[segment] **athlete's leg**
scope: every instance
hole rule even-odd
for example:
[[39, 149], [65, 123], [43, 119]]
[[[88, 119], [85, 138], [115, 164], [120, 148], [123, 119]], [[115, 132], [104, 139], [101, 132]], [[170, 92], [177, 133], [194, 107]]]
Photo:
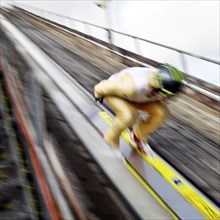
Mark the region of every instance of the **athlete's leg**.
[[148, 112], [149, 116], [146, 121], [146, 119], [144, 119], [138, 120], [136, 124], [134, 125], [133, 130], [135, 134], [140, 140], [145, 141], [146, 141], [150, 133], [154, 132], [160, 125], [164, 122], [168, 115], [168, 112], [167, 107], [159, 102], [152, 102], [154, 103], [140, 104], [136, 104], [136, 107], [142, 111]]
[[119, 147], [119, 140], [121, 132], [126, 128], [132, 125], [135, 120], [137, 115], [137, 111], [134, 105], [131, 103], [125, 100], [116, 97], [112, 97], [110, 96], [105, 99], [107, 102], [111, 107], [115, 113], [116, 115], [114, 119], [112, 124], [104, 134], [104, 138], [107, 143], [111, 146], [116, 148]]

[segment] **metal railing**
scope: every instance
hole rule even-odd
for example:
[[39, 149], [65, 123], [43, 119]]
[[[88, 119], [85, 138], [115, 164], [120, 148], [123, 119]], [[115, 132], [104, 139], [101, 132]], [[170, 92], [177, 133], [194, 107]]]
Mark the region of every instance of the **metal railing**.
[[[110, 29], [74, 18], [72, 18], [48, 11], [17, 3], [16, 7], [20, 8], [35, 15], [71, 29], [73, 29], [88, 36], [90, 36], [94, 38], [98, 38], [102, 41], [108, 43], [117, 47], [121, 47], [138, 55], [139, 56], [148, 57], [149, 59], [159, 63], [171, 63], [187, 74], [189, 76], [193, 76], [197, 72], [204, 75], [210, 75], [210, 73], [219, 74], [220, 62], [206, 57], [195, 54], [179, 49], [172, 47], [148, 40], [118, 31]], [[219, 102], [220, 100], [220, 96], [206, 91], [205, 89], [202, 89], [198, 86], [194, 85], [190, 82], [184, 82], [186, 86], [187, 86], [194, 90]], [[215, 88], [215, 93], [220, 93], [217, 85], [213, 85]]]

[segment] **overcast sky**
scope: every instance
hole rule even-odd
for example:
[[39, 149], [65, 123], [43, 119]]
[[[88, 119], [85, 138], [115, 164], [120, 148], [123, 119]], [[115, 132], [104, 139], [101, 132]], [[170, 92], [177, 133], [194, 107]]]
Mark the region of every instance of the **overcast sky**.
[[[102, 26], [109, 27], [113, 29], [166, 45], [174, 47], [216, 60], [220, 61], [219, 42], [220, 35], [219, 24], [219, 20], [220, 0], [206, 0], [201, 1], [197, 0], [185, 0], [187, 1], [175, 0], [170, 1], [164, 0], [144, 0], [140, 1], [136, 0], [111, 0], [108, 4], [106, 9], [102, 9], [96, 6], [95, 0], [89, 0], [51, 1], [28, 0], [24, 1], [18, 1], [24, 4], [54, 12]], [[215, 84], [219, 84], [219, 69], [213, 68], [213, 75], [209, 71], [210, 66], [204, 71], [200, 71], [202, 76], [196, 76]], [[143, 55], [149, 55], [144, 53], [145, 48], [143, 45], [142, 52]], [[200, 66], [200, 65], [197, 61], [197, 65]]]

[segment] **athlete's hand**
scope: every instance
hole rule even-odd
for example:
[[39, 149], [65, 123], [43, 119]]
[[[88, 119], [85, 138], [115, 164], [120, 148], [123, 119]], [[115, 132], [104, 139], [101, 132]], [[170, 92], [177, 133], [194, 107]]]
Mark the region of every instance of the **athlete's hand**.
[[103, 97], [96, 97], [95, 92], [93, 92], [93, 95], [96, 102], [103, 103]]

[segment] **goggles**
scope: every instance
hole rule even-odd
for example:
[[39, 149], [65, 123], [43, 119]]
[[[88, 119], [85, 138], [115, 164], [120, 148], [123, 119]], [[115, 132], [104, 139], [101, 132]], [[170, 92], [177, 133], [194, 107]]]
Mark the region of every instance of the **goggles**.
[[153, 92], [156, 93], [157, 93], [166, 98], [169, 98], [173, 96], [174, 94], [170, 92], [167, 90], [159, 88], [155, 88]]

